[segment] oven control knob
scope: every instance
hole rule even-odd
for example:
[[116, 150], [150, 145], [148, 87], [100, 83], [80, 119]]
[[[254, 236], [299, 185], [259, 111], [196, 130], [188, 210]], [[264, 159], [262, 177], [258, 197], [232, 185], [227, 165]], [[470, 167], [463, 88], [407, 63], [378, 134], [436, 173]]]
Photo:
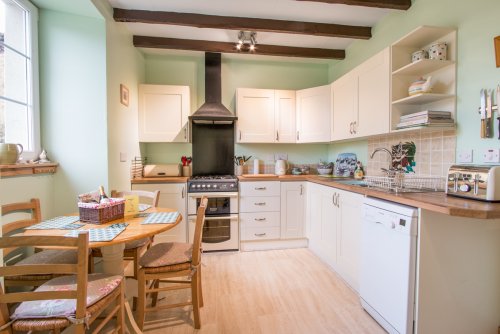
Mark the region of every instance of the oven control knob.
[[203, 188], [205, 188], [207, 186], [203, 184], [202, 187]]
[[234, 187], [234, 184], [232, 184], [228, 185], [232, 188]]
[[217, 184], [216, 186], [214, 183], [213, 188], [217, 188]]
[[202, 186], [198, 185], [197, 184], [197, 188], [200, 188]]
[[211, 185], [207, 185], [207, 188], [211, 188]]

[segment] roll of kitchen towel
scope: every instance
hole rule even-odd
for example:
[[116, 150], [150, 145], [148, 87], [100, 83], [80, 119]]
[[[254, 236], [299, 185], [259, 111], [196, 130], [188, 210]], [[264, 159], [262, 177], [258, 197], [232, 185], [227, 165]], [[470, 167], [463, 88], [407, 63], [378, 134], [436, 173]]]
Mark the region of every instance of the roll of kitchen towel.
[[254, 164], [253, 173], [255, 174], [259, 174], [259, 161], [258, 159], [254, 159]]

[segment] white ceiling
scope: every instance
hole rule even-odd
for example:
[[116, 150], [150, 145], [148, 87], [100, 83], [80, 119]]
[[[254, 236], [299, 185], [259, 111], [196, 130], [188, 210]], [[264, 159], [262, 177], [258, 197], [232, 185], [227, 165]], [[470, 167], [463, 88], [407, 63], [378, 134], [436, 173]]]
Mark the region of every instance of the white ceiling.
[[[163, 11], [239, 17], [246, 17], [298, 21], [364, 26], [373, 26], [382, 18], [392, 10], [388, 9], [372, 8], [290, 0], [185, 0], [108, 0], [112, 7], [117, 8], [156, 11]], [[125, 25], [130, 32], [135, 35], [229, 42], [236, 42], [238, 31], [234, 30], [212, 29], [170, 25], [135, 23], [120, 23]], [[279, 45], [311, 48], [346, 49], [355, 39], [265, 32], [257, 32], [257, 44]], [[142, 49], [147, 53], [152, 53], [151, 49]], [[157, 54], [158, 50], [153, 51]]]

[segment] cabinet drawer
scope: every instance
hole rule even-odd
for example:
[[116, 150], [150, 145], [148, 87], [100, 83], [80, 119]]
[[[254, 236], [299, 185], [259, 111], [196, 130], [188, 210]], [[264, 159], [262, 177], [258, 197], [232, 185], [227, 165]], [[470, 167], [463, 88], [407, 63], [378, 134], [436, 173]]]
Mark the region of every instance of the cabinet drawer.
[[239, 216], [241, 225], [247, 227], [280, 227], [280, 212], [259, 212], [257, 213], [241, 213]]
[[241, 230], [242, 228], [241, 240], [244, 241], [256, 240], [260, 240], [279, 239], [280, 237], [280, 227], [247, 227], [242, 225]]
[[240, 197], [247, 196], [280, 196], [280, 181], [260, 181], [258, 182], [240, 182]]
[[267, 196], [250, 197], [240, 197], [240, 212], [261, 212], [280, 211], [280, 196], [271, 196], [265, 197]]

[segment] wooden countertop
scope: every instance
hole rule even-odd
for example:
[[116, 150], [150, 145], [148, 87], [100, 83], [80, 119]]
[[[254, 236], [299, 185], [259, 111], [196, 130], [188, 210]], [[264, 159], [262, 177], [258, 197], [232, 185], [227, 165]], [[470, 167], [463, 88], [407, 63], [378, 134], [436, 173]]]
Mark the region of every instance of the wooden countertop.
[[53, 174], [57, 171], [58, 163], [49, 162], [51, 163], [29, 163], [7, 164], [0, 164], [0, 177], [4, 177], [21, 176], [37, 174]]
[[268, 175], [260, 177], [256, 175], [247, 176], [243, 175], [238, 177], [240, 182], [258, 181], [308, 181], [336, 188], [358, 193], [363, 195], [382, 199], [399, 203], [453, 216], [482, 219], [500, 219], [500, 203], [494, 203], [484, 202], [470, 199], [464, 199], [447, 195], [443, 192], [406, 193], [394, 194], [358, 186], [341, 183], [332, 178], [327, 178], [315, 175], [283, 175], [285, 176]]
[[143, 178], [139, 178], [131, 179], [131, 184], [147, 184], [152, 183], [150, 184], [159, 183], [185, 183], [190, 178], [188, 177], [153, 177], [147, 178], [141, 177]]

